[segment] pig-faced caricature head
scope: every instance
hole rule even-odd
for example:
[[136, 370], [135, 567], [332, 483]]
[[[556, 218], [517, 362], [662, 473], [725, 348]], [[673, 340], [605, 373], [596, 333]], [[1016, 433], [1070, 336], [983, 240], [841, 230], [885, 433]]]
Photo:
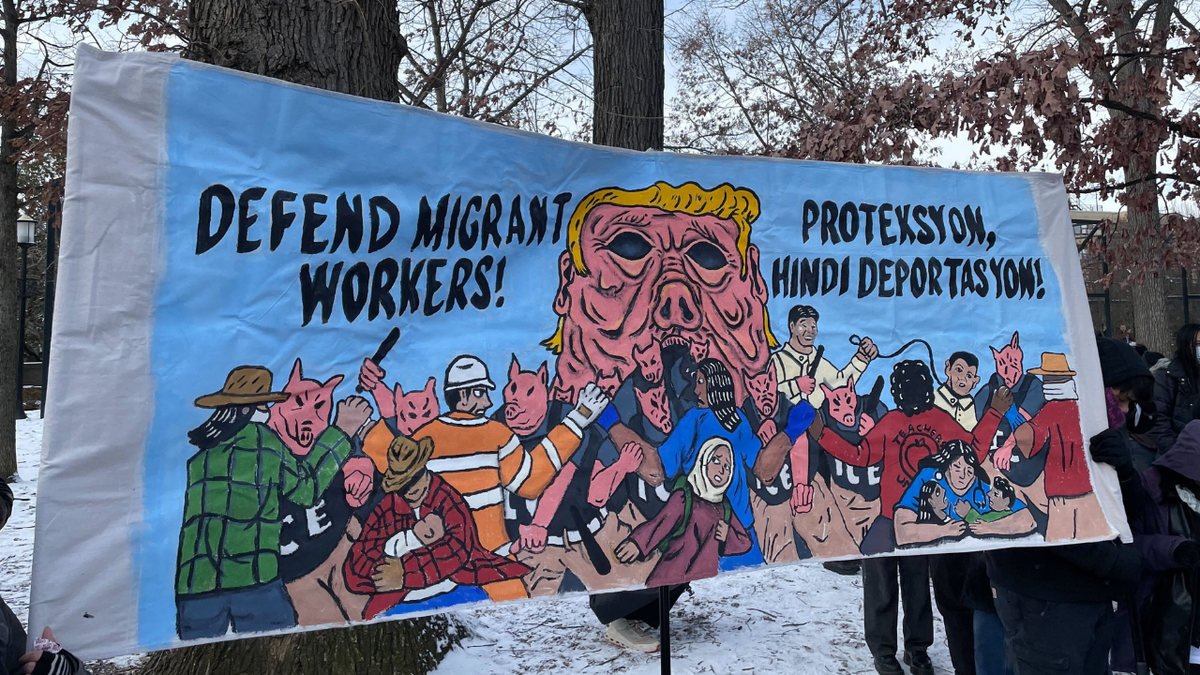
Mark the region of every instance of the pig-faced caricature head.
[[750, 377], [746, 381], [748, 392], [761, 416], [765, 419], [773, 418], [777, 408], [778, 400], [777, 382], [773, 372], [764, 372]]
[[829, 406], [829, 411], [831, 418], [846, 427], [854, 428], [856, 422], [858, 398], [854, 388], [856, 380], [851, 375], [846, 385], [832, 389], [824, 383], [819, 384]]
[[718, 359], [729, 366], [739, 398], [744, 396], [747, 378], [764, 370], [771, 348], [778, 346], [767, 321], [767, 287], [759, 268], [759, 250], [750, 241], [751, 224], [759, 217], [758, 198], [752, 191], [723, 184], [709, 191], [692, 182], [677, 187], [660, 182], [641, 190], [605, 188], [587, 195], [576, 208], [568, 225], [567, 247], [559, 258], [559, 287], [552, 306], [559, 318], [557, 332], [543, 343], [558, 355], [554, 395], [562, 400], [567, 392], [581, 390], [587, 383], [615, 373], [622, 381], [640, 366], [635, 350], [648, 350], [655, 341], [665, 348], [682, 344], [694, 353], [702, 345], [703, 357]]
[[288, 449], [296, 455], [304, 456], [311, 450], [314, 442], [329, 426], [333, 413], [333, 391], [343, 379], [343, 375], [335, 375], [325, 382], [304, 378], [301, 361], [297, 358], [283, 392], [289, 394], [289, 399], [272, 405], [267, 424], [280, 438]]
[[514, 353], [508, 373], [508, 382], [503, 389], [505, 422], [510, 429], [520, 436], [527, 436], [538, 430], [547, 415], [549, 398], [547, 362], [543, 362], [537, 371], [522, 370]]
[[634, 345], [633, 352], [634, 359], [638, 365], [643, 378], [652, 383], [658, 383], [662, 381], [663, 368], [661, 346], [657, 341], [652, 340], [647, 347], [643, 348]]
[[1009, 343], [998, 350], [992, 346], [991, 350], [996, 363], [996, 371], [1000, 376], [1008, 388], [1014, 387], [1023, 373], [1023, 352], [1019, 344], [1019, 332], [1014, 332]]
[[669, 434], [673, 429], [665, 387], [661, 385], [645, 391], [635, 387], [634, 390], [641, 409], [647, 420], [657, 429], [665, 434]]
[[420, 428], [437, 417], [439, 413], [439, 403], [436, 393], [436, 379], [430, 376], [423, 389], [408, 392], [404, 392], [400, 384], [396, 383], [394, 395], [396, 411], [396, 426], [401, 435], [411, 436]]

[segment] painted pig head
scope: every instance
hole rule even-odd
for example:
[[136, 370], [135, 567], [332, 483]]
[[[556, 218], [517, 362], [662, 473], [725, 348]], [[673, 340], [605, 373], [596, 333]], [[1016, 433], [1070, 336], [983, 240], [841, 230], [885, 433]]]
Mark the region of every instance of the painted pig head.
[[504, 404], [504, 416], [507, 426], [519, 436], [527, 436], [538, 430], [547, 416], [549, 399], [547, 362], [543, 362], [537, 371], [522, 370], [514, 353], [508, 373], [509, 382], [503, 388]]
[[646, 348], [642, 349], [635, 344], [633, 350], [634, 359], [637, 363], [644, 379], [653, 384], [661, 383], [663, 371], [661, 347], [659, 341], [652, 340]]
[[855, 428], [858, 396], [854, 389], [855, 383], [853, 375], [844, 386], [831, 389], [823, 382], [820, 386], [829, 405], [830, 417], [845, 427]]
[[324, 383], [303, 377], [301, 359], [296, 359], [288, 381], [283, 391], [290, 395], [288, 399], [272, 405], [267, 424], [279, 437], [292, 453], [301, 456], [307, 455], [316, 440], [329, 426], [333, 412], [333, 391], [343, 379], [343, 375], [335, 375]]
[[762, 419], [770, 419], [774, 417], [777, 408], [778, 398], [777, 382], [773, 373], [767, 372], [747, 378], [747, 388]]
[[724, 184], [710, 190], [691, 183], [679, 186], [657, 183], [642, 190], [602, 188], [582, 200], [571, 219], [566, 250], [559, 257], [559, 287], [552, 307], [560, 320], [556, 333], [544, 343], [559, 356], [555, 369], [562, 381], [555, 388], [556, 399], [615, 373], [623, 380], [640, 367], [635, 349], [647, 350], [654, 341], [666, 348], [680, 343], [687, 346], [694, 359], [715, 358], [725, 363], [733, 378], [736, 398], [745, 397], [747, 378], [765, 369], [772, 345], [766, 320], [767, 285], [760, 271], [758, 248], [750, 242], [750, 226], [758, 214], [758, 199], [751, 191]]
[[440, 411], [435, 389], [436, 379], [430, 376], [423, 389], [405, 393], [400, 384], [396, 384], [395, 390], [396, 426], [401, 435], [411, 436], [420, 428], [437, 417]]
[[998, 350], [993, 347], [991, 349], [996, 365], [996, 370], [1008, 388], [1013, 388], [1023, 373], [1023, 353], [1019, 344], [1019, 332], [1014, 332], [1009, 343]]
[[657, 387], [644, 391], [634, 386], [634, 390], [641, 409], [647, 420], [656, 428], [667, 435], [672, 431], [673, 425], [670, 416], [670, 411], [665, 388], [661, 383]]

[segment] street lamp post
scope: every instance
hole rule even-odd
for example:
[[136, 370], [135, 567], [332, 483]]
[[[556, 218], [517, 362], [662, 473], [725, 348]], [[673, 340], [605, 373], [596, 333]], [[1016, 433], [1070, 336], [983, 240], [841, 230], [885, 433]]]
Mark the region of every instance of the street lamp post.
[[17, 243], [21, 250], [22, 258], [22, 266], [19, 290], [20, 296], [20, 309], [19, 336], [17, 348], [16, 411], [15, 419], [26, 419], [23, 404], [24, 344], [25, 340], [27, 285], [27, 265], [28, 249], [35, 241], [35, 221], [27, 215], [21, 214], [17, 220]]

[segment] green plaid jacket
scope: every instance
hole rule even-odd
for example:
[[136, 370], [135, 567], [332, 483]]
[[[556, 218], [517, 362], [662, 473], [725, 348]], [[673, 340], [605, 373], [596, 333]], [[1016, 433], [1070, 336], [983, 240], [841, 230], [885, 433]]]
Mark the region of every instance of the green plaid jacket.
[[305, 457], [295, 457], [272, 430], [262, 423], [249, 423], [233, 437], [212, 448], [198, 452], [188, 461], [183, 523], [180, 540], [176, 594], [185, 595], [262, 585], [277, 579], [281, 528], [280, 499], [287, 499], [302, 507], [312, 507], [337, 476], [353, 448], [346, 434], [332, 426], [321, 434]]

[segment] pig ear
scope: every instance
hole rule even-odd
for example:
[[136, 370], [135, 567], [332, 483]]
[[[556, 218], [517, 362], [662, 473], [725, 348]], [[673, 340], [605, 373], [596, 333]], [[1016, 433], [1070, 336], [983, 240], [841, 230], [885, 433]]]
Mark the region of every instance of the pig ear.
[[853, 375], [851, 375], [848, 379], [847, 385], [851, 391], [853, 391], [855, 387], [855, 380]]
[[397, 382], [394, 389], [394, 397], [398, 399], [403, 398], [404, 394], [401, 383]]
[[520, 365], [514, 352], [511, 362], [508, 373], [508, 377], [510, 381], [514, 380], [520, 371]]
[[1014, 331], [1009, 345], [1015, 348], [1019, 348], [1019, 333], [1016, 331]]
[[303, 378], [301, 359], [297, 358], [294, 364], [289, 377], [288, 385], [292, 385], [299, 384]]
[[546, 361], [543, 361], [538, 370], [537, 373], [540, 378], [542, 385], [545, 386], [548, 384], [548, 365]]
[[344, 376], [339, 374], [332, 377], [328, 380], [322, 385], [322, 389], [328, 390], [330, 393], [344, 380]]
[[824, 383], [820, 383], [820, 387], [826, 398], [832, 398], [832, 390]]
[[432, 394], [435, 390], [436, 378], [430, 377], [427, 382], [424, 390]]
[[998, 359], [1000, 355], [999, 351], [993, 347], [988, 346], [990, 349], [994, 358]]

